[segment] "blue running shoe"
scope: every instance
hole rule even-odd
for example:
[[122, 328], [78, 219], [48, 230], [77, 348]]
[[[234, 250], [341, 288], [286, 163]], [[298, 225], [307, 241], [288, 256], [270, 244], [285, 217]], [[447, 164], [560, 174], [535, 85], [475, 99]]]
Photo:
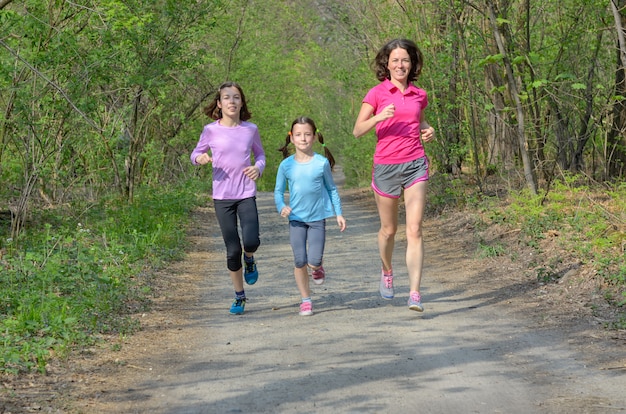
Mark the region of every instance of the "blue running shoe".
[[249, 285], [255, 284], [258, 278], [258, 273], [254, 257], [249, 258], [244, 256], [244, 276], [245, 282]]
[[230, 309], [230, 313], [233, 314], [240, 315], [244, 313], [246, 298], [235, 298], [232, 304]]

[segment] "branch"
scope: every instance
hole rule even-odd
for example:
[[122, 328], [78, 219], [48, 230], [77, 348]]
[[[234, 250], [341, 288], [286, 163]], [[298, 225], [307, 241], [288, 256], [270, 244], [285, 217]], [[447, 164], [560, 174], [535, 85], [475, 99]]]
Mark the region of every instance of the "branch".
[[11, 3], [14, 0], [0, 0], [0, 9], [2, 9]]
[[227, 67], [226, 79], [229, 79], [230, 75], [231, 67], [235, 51], [237, 49], [242, 37], [244, 21], [245, 21], [247, 6], [247, 2], [242, 9], [241, 17], [238, 24], [237, 33], [233, 44], [229, 52]]
[[[27, 61], [22, 58], [19, 54], [8, 45], [4, 41], [0, 40], [0, 44], [38, 76], [51, 86], [58, 91], [73, 109], [93, 128], [101, 133], [103, 132], [93, 120], [92, 120], [83, 112], [77, 107], [63, 89], [58, 85], [47, 77], [33, 66]], [[5, 2], [10, 0], [4, 0]]]
[[626, 68], [626, 42], [624, 38], [624, 29], [621, 22], [621, 14], [616, 5], [615, 0], [611, 0], [611, 7], [613, 14], [615, 22], [619, 45], [619, 52], [620, 60], [622, 64], [622, 68]]

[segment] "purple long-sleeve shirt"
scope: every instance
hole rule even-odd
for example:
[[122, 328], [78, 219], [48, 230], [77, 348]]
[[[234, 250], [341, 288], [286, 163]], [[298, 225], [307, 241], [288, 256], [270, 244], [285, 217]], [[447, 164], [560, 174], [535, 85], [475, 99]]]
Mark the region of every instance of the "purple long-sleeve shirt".
[[239, 125], [234, 127], [227, 127], [220, 125], [219, 120], [205, 126], [197, 144], [190, 156], [191, 162], [197, 166], [196, 159], [200, 154], [210, 152], [212, 159], [213, 183], [213, 198], [220, 200], [236, 200], [256, 196], [256, 183], [243, 173], [244, 168], [252, 165], [251, 154], [254, 154], [254, 164], [263, 173], [266, 161], [258, 129], [255, 124], [244, 121]]

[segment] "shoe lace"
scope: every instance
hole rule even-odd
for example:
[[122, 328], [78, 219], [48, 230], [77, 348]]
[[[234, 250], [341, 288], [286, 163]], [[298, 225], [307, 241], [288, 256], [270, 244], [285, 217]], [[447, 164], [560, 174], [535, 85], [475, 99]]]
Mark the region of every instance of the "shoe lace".
[[254, 268], [255, 262], [253, 261], [251, 262], [245, 262], [245, 266], [247, 274], [248, 273], [250, 273], [254, 272]]
[[412, 302], [420, 303], [421, 301], [421, 297], [419, 293], [411, 293], [410, 297]]
[[393, 276], [389, 276], [385, 275], [384, 277], [383, 275], [383, 279], [385, 287], [389, 289], [393, 286]]

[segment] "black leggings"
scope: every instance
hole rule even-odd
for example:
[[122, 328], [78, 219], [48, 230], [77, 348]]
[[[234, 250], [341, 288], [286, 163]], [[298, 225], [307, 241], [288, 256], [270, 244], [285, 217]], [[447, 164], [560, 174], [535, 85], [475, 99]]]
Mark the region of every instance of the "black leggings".
[[231, 271], [237, 271], [242, 268], [242, 249], [241, 240], [239, 236], [237, 219], [238, 217], [241, 225], [243, 244], [243, 251], [250, 253], [255, 253], [260, 244], [259, 225], [256, 197], [251, 197], [240, 200], [214, 200], [214, 205], [217, 219], [221, 229], [227, 252], [227, 268]]

